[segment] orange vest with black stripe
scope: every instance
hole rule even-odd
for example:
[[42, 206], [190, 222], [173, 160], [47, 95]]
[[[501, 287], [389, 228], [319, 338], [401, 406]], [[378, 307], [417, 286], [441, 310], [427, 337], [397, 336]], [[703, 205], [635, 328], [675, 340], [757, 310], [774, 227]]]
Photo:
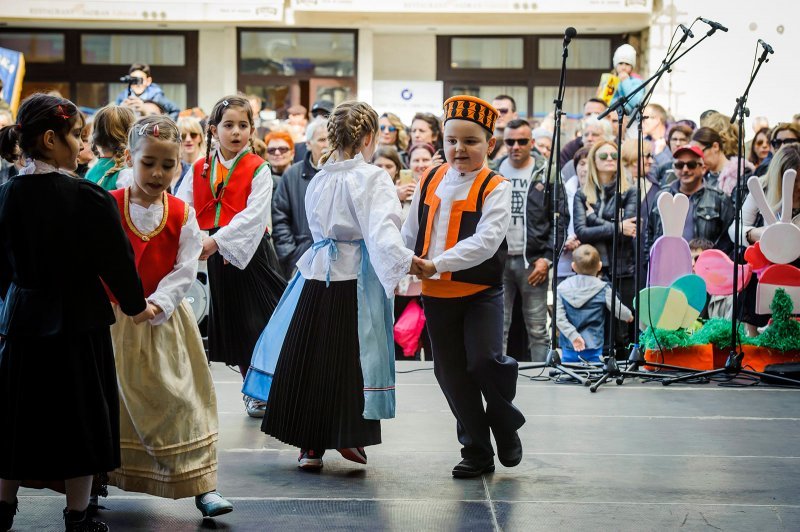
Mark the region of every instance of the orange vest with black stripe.
[[[152, 232], [148, 234], [141, 233], [132, 221], [129, 211], [129, 188], [116, 190], [111, 192], [117, 203], [122, 219], [123, 228], [132, 246], [134, 253], [136, 268], [141, 279], [145, 297], [148, 297], [154, 293], [162, 279], [172, 272], [176, 263], [179, 249], [181, 232], [188, 219], [189, 206], [179, 199], [164, 192], [163, 203], [163, 216], [161, 224]], [[109, 291], [110, 298], [116, 302], [113, 296]]]
[[[454, 272], [442, 272], [439, 279], [425, 279], [422, 283], [422, 293], [426, 296], [448, 298], [463, 297], [477, 293], [490, 287], [502, 285], [503, 270], [507, 254], [507, 243], [504, 238], [502, 243], [492, 256], [482, 263], [470, 268]], [[466, 199], [453, 202], [445, 244], [445, 250], [453, 248], [459, 242], [474, 235], [481, 218], [483, 204], [486, 198], [505, 178], [485, 167], [476, 175]], [[430, 170], [420, 182], [420, 199], [418, 211], [419, 228], [415, 248], [415, 254], [420, 257], [426, 257], [430, 246], [430, 237], [436, 212], [441, 201], [435, 192], [450, 167], [449, 164], [444, 164]]]
[[[209, 230], [228, 225], [232, 218], [246, 208], [248, 198], [251, 192], [253, 178], [264, 165], [269, 164], [260, 157], [249, 151], [240, 155], [227, 172], [215, 155], [211, 161], [212, 168], [207, 173], [206, 177], [202, 177], [205, 159], [200, 159], [193, 164], [193, 198], [198, 223], [201, 230]], [[224, 172], [224, 177], [220, 180], [215, 177]]]

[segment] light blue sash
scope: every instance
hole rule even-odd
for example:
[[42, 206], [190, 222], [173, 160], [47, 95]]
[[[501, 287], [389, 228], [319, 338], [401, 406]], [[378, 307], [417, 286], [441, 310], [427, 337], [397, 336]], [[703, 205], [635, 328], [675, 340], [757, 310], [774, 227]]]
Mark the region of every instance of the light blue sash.
[[[327, 247], [331, 263], [338, 259], [338, 244], [360, 245], [362, 254], [361, 267], [357, 284], [358, 310], [358, 332], [361, 364], [364, 386], [365, 405], [363, 415], [364, 419], [387, 419], [395, 417], [395, 379], [393, 321], [393, 300], [386, 298], [384, 290], [369, 260], [368, 252], [363, 240], [349, 241], [339, 241], [332, 239], [326, 239], [313, 244], [312, 248], [315, 252]], [[271, 383], [284, 340], [295, 311], [305, 280], [298, 272], [288, 286], [255, 348], [250, 367], [242, 390], [244, 394], [264, 401], [268, 400]], [[330, 284], [330, 262], [326, 279], [326, 287]]]

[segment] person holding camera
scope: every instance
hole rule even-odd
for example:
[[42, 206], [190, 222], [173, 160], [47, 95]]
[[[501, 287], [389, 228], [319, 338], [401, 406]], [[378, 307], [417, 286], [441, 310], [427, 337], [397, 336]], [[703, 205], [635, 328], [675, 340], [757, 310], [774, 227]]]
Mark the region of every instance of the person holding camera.
[[149, 65], [142, 63], [135, 63], [130, 66], [127, 76], [123, 77], [121, 81], [128, 84], [128, 88], [120, 92], [115, 101], [116, 105], [122, 105], [130, 108], [140, 116], [151, 114], [145, 107], [145, 102], [152, 102], [161, 107], [173, 120], [177, 121], [180, 110], [178, 106], [167, 98], [163, 90], [158, 84], [153, 82]]

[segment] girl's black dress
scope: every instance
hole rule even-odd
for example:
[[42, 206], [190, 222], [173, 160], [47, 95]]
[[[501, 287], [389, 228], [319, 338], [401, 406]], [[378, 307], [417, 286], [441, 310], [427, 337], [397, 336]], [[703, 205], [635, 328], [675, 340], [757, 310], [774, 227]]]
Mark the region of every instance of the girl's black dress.
[[146, 308], [129, 241], [123, 231], [118, 210], [112, 197], [95, 184], [58, 173], [16, 176], [0, 188], [0, 435], [0, 478], [16, 480], [59, 480], [111, 471], [120, 466], [119, 435], [119, 412], [115, 366], [109, 328], [115, 319], [103, 283], [112, 291], [126, 314], [135, 315]]

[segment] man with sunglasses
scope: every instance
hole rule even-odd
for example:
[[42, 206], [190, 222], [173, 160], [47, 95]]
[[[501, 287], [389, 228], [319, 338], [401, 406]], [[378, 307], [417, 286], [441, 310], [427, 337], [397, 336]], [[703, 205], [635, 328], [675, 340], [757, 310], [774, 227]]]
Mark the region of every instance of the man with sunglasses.
[[[503, 141], [508, 151], [508, 156], [500, 165], [499, 171], [512, 185], [511, 208], [511, 219], [507, 235], [508, 253], [503, 276], [504, 298], [504, 355], [508, 350], [508, 339], [515, 296], [519, 293], [521, 297], [522, 311], [528, 338], [529, 353], [508, 353], [519, 361], [544, 361], [548, 351], [548, 339], [546, 326], [547, 312], [546, 302], [548, 272], [552, 263], [553, 249], [551, 240], [552, 208], [545, 190], [545, 166], [539, 165], [531, 152], [533, 137], [530, 124], [526, 120], [514, 119], [506, 123]], [[561, 221], [565, 227], [568, 223], [567, 209], [561, 208]]]
[[[689, 197], [689, 208], [682, 235], [687, 242], [693, 239], [704, 239], [713, 243], [715, 249], [719, 249], [726, 253], [732, 251], [733, 246], [727, 230], [734, 218], [734, 209], [730, 198], [720, 190], [705, 184], [704, 179], [706, 168], [703, 159], [703, 149], [695, 145], [684, 145], [675, 150], [673, 166], [677, 179], [661, 189], [672, 194], [682, 193]], [[650, 248], [657, 238], [663, 234], [663, 224], [656, 206], [650, 212], [643, 259], [648, 261]]]

